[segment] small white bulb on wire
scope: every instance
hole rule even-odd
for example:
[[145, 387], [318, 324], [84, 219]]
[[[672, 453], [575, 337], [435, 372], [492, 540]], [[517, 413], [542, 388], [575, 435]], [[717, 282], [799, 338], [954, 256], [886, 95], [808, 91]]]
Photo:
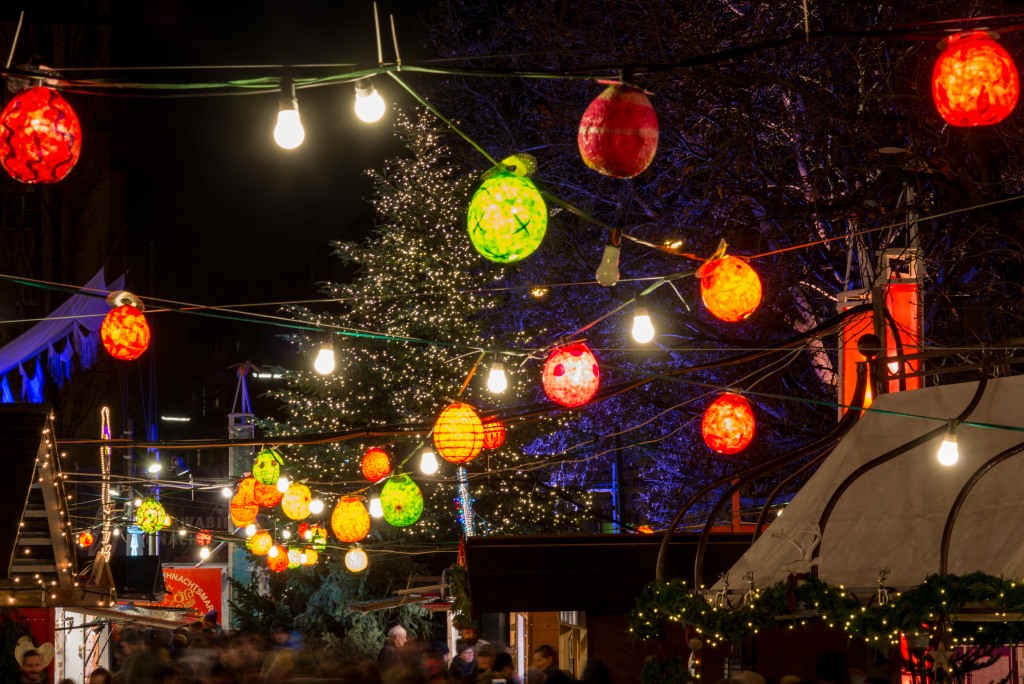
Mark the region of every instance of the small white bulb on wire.
[[434, 474], [438, 471], [439, 465], [433, 449], [427, 445], [421, 452], [420, 469], [423, 474], [430, 475]]
[[199, 551], [200, 558], [205, 560], [210, 557], [211, 552], [209, 548], [205, 546], [202, 546]]
[[226, 498], [231, 498], [234, 494], [233, 488], [229, 486], [224, 486], [221, 491], [222, 496]]
[[488, 390], [492, 393], [499, 394], [505, 391], [507, 387], [507, 380], [502, 361], [497, 358], [492, 365], [488, 377], [487, 384]]
[[614, 245], [610, 244], [605, 247], [602, 260], [596, 272], [596, 279], [599, 284], [605, 287], [610, 287], [615, 285], [619, 280], [619, 260], [620, 248]]
[[314, 368], [320, 375], [329, 375], [335, 370], [336, 364], [333, 342], [328, 339], [322, 344], [314, 363]]
[[276, 487], [278, 491], [282, 493], [286, 493], [291, 483], [290, 479], [286, 476], [282, 475], [278, 479]]
[[324, 504], [322, 500], [318, 498], [315, 498], [310, 501], [309, 508], [311, 514], [316, 515], [321, 513], [324, 508]]
[[355, 111], [358, 118], [362, 121], [368, 123], [375, 123], [381, 119], [386, 109], [386, 105], [382, 97], [375, 88], [371, 79], [367, 78], [356, 81], [355, 86], [356, 90]]
[[281, 96], [279, 100], [279, 109], [277, 123], [274, 132], [274, 137], [277, 144], [284, 149], [296, 149], [303, 141], [305, 136], [304, 131], [299, 115], [294, 83], [292, 79], [286, 78], [281, 81]]
[[383, 508], [379, 496], [375, 495], [370, 497], [369, 508], [369, 513], [372, 517], [377, 518], [383, 517]]
[[246, 537], [251, 537], [256, 534], [257, 528], [255, 524], [250, 524], [244, 529]]
[[279, 554], [278, 546], [274, 545], [269, 550], [267, 555], [271, 558], [276, 558]]
[[635, 310], [633, 322], [632, 335], [635, 341], [639, 343], [648, 343], [654, 338], [655, 332], [651, 319], [646, 306], [637, 306]]
[[948, 466], [953, 466], [958, 462], [959, 456], [955, 420], [950, 420], [948, 430], [938, 451], [937, 456], [938, 461], [941, 465]]

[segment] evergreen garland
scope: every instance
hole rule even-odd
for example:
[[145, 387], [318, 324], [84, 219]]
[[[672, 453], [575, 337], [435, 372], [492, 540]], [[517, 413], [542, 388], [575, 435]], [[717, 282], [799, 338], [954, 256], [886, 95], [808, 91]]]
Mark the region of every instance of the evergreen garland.
[[1024, 612], [1024, 585], [980, 572], [965, 575], [930, 575], [919, 586], [901, 593], [893, 593], [890, 600], [881, 604], [874, 593], [868, 601], [813, 577], [793, 578], [754, 592], [738, 608], [715, 606], [703, 596], [693, 592], [679, 579], [651, 583], [645, 588], [629, 618], [629, 632], [635, 638], [646, 640], [660, 637], [663, 619], [693, 626], [710, 641], [742, 641], [765, 627], [788, 623], [791, 628], [798, 622], [818, 618], [855, 636], [871, 641], [898, 641], [899, 635], [918, 636], [932, 633], [922, 625], [946, 625], [953, 644], [988, 645], [1018, 643], [1024, 636], [1024, 624], [1011, 620], [1001, 623], [971, 621], [963, 612], [967, 607], [988, 614], [1007, 616]]

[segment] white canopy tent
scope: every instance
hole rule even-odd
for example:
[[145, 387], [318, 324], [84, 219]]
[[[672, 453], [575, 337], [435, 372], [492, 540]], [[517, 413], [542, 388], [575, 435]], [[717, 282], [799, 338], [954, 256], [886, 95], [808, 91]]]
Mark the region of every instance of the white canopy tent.
[[[902, 588], [917, 585], [928, 575], [939, 572], [941, 539], [948, 513], [962, 487], [981, 465], [997, 454], [1024, 441], [1024, 376], [990, 380], [976, 410], [958, 428], [960, 461], [953, 467], [940, 466], [935, 457], [942, 437], [903, 454], [865, 474], [846, 491], [831, 514], [820, 542], [818, 576], [824, 581], [853, 590], [874, 588], [882, 568], [888, 568], [887, 587]], [[831, 495], [850, 473], [861, 465], [945, 423], [968, 406], [978, 383], [964, 383], [880, 396], [775, 521], [728, 572], [734, 583], [751, 570], [757, 587], [768, 586], [806, 568], [817, 539], [817, 523]], [[957, 575], [980, 571], [1009, 578], [1024, 578], [1024, 453], [1007, 458], [978, 482], [964, 502], [952, 531], [947, 572]]]

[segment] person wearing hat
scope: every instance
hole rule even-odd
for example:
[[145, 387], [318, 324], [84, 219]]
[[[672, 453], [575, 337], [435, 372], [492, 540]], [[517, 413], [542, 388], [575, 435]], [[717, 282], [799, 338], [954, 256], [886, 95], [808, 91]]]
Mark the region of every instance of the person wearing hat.
[[446, 643], [439, 640], [434, 640], [420, 653], [419, 669], [427, 684], [446, 684], [450, 681], [448, 677], [448, 661], [449, 649]]
[[202, 621], [202, 628], [209, 628], [213, 629], [217, 637], [221, 637], [223, 634], [223, 630], [218, 623], [219, 617], [219, 611], [215, 610], [210, 610], [205, 615]]
[[54, 652], [52, 644], [47, 643], [39, 647], [34, 646], [31, 637], [22, 635], [15, 647], [14, 655], [19, 667], [19, 681], [23, 684], [43, 684], [47, 678], [47, 669], [53, 658]]
[[494, 646], [490, 643], [481, 641], [475, 647], [476, 668], [477, 676], [477, 684], [490, 684], [494, 677], [493, 666], [497, 652]]

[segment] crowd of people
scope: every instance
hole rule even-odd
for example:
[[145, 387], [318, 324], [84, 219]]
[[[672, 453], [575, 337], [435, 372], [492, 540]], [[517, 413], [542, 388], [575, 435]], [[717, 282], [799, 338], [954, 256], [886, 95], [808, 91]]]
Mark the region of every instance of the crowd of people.
[[[215, 611], [204, 619], [175, 631], [129, 627], [120, 630], [112, 643], [113, 673], [101, 668], [93, 669], [86, 684], [277, 684], [281, 682], [335, 682], [345, 684], [569, 684], [575, 680], [558, 668], [557, 651], [544, 644], [535, 649], [525, 683], [517, 677], [511, 652], [487, 642], [458, 640], [453, 655], [444, 641], [425, 642], [409, 640], [407, 630], [399, 625], [390, 629], [384, 645], [376, 658], [344, 658], [328, 649], [309, 648], [298, 633], [276, 624], [270, 635], [224, 633], [218, 625]], [[23, 652], [19, 660], [21, 684], [46, 684], [47, 667], [35, 650]], [[610, 677], [597, 677], [579, 680], [609, 684]], [[588, 667], [597, 673], [599, 664], [595, 661]], [[78, 684], [70, 679], [59, 684]]]

